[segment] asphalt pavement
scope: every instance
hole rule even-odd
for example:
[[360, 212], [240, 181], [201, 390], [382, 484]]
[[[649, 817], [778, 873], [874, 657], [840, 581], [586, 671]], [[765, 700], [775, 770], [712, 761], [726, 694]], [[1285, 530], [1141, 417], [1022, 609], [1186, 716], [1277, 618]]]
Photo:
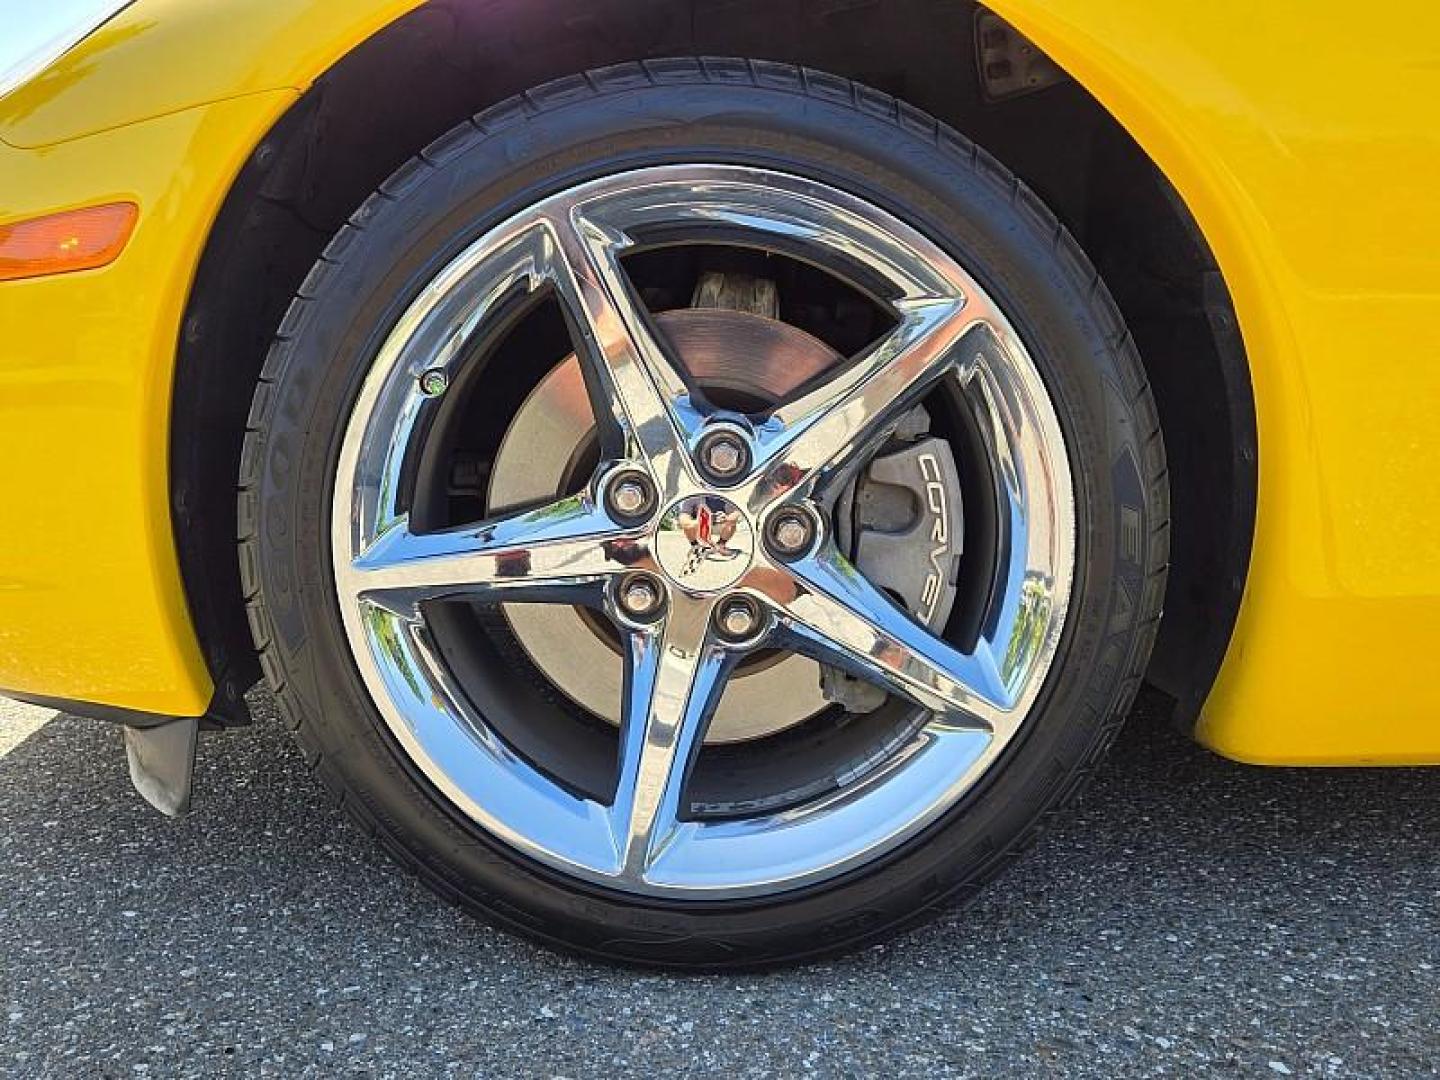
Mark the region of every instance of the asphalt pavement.
[[202, 739], [196, 814], [178, 823], [154, 814], [131, 792], [117, 731], [105, 724], [0, 704], [0, 1076], [294, 1075], [615, 1077], [620, 1076], [1004, 1076], [1233, 1075], [1417, 1076], [1440, 1067], [1440, 770], [1263, 770], [1220, 761], [1169, 730], [1146, 700], [1083, 802], [970, 910], [861, 955], [786, 972], [736, 977], [683, 977], [614, 969], [550, 953], [459, 914], [399, 871], [329, 807], [262, 696], [254, 728]]

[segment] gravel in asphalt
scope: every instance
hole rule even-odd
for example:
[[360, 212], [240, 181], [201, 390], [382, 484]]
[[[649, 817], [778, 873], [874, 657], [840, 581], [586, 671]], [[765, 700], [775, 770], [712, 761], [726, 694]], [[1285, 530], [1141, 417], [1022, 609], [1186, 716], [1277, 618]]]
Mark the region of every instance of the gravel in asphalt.
[[776, 974], [690, 978], [607, 968], [533, 947], [451, 909], [391, 865], [325, 801], [263, 696], [256, 727], [201, 740], [196, 814], [178, 823], [153, 814], [132, 792], [115, 728], [0, 704], [0, 1072], [7, 1076], [315, 1075], [612, 1077], [625, 1074], [716, 1076], [1187, 1076], [1206, 1071], [1265, 1076], [1416, 1076], [1440, 1068], [1440, 770], [1269, 771], [1222, 762], [1169, 730], [1146, 700], [1084, 800], [970, 910], [857, 956]]

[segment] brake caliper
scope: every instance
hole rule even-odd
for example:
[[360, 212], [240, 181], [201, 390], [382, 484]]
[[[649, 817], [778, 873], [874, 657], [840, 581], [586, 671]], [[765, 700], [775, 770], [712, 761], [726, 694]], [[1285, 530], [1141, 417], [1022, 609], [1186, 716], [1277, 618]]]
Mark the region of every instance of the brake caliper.
[[[959, 473], [949, 441], [929, 436], [930, 418], [923, 408], [916, 408], [903, 420], [894, 437], [842, 494], [836, 509], [837, 542], [864, 577], [936, 634], [942, 632], [954, 606], [963, 544], [963, 513]], [[826, 697], [853, 713], [872, 712], [887, 700], [886, 691], [835, 668], [822, 667], [822, 688]]]

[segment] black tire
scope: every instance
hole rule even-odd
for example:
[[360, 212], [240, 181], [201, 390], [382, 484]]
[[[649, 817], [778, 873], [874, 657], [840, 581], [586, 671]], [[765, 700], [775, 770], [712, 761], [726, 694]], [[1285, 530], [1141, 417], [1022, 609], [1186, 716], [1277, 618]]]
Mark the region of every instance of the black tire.
[[[543, 942], [611, 959], [680, 967], [721, 968], [793, 961], [860, 947], [969, 899], [1030, 843], [1038, 827], [1072, 798], [1110, 743], [1140, 684], [1162, 607], [1168, 542], [1166, 467], [1157, 414], [1138, 355], [1108, 292], [1079, 246], [1043, 204], [1003, 167], [955, 131], [889, 96], [832, 76], [771, 62], [677, 59], [613, 67], [561, 80], [501, 103], [449, 132], [396, 172], [337, 235], [298, 292], [265, 365], [249, 421], [239, 490], [240, 560], [254, 634], [268, 682], [310, 765], [353, 819], [441, 896]], [[328, 537], [330, 495], [341, 432], [367, 364], [397, 315], [434, 271], [490, 225], [564, 186], [633, 167], [684, 161], [753, 164], [811, 176], [869, 199], [925, 232], [970, 270], [1008, 314], [1040, 367], [1066, 434], [1076, 489], [1077, 567], [1073, 602], [1058, 656], [1034, 712], [988, 775], [932, 828], [878, 862], [822, 885], [757, 900], [688, 905], [617, 894], [563, 879], [493, 839], [455, 811], [404, 757], [369, 698], [348, 651], [333, 590]]]

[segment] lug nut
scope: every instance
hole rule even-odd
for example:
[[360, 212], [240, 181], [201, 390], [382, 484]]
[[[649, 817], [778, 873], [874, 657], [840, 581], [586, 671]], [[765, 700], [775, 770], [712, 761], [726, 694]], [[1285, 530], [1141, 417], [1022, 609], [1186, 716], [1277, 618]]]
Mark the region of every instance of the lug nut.
[[644, 488], [639, 484], [632, 481], [626, 481], [616, 485], [612, 492], [612, 501], [616, 509], [628, 516], [633, 516], [643, 509], [646, 501], [646, 494]]
[[811, 545], [814, 533], [814, 526], [811, 517], [803, 511], [796, 509], [788, 509], [777, 512], [770, 520], [767, 527], [767, 536], [773, 550], [783, 557], [791, 557], [801, 554]]
[[648, 576], [636, 574], [624, 580], [619, 591], [620, 606], [629, 614], [638, 617], [646, 617], [653, 614], [660, 606], [662, 594], [659, 584]]
[[739, 433], [721, 430], [706, 436], [699, 445], [699, 459], [702, 466], [712, 479], [723, 481], [734, 480], [745, 472], [749, 464], [749, 453], [744, 439]]
[[732, 641], [742, 641], [752, 636], [756, 631], [760, 623], [760, 613], [754, 601], [746, 597], [734, 597], [723, 602], [716, 611], [717, 626], [722, 636]]
[[706, 464], [715, 474], [728, 476], [738, 471], [743, 457], [742, 450], [734, 440], [721, 438], [713, 441], [706, 451]]
[[421, 374], [418, 381], [420, 390], [425, 396], [433, 398], [442, 396], [448, 388], [448, 377], [444, 369], [434, 368], [426, 371]]
[[654, 504], [654, 488], [648, 478], [639, 472], [626, 472], [616, 477], [609, 486], [607, 496], [608, 508], [616, 517], [627, 520], [635, 520], [647, 516]]

